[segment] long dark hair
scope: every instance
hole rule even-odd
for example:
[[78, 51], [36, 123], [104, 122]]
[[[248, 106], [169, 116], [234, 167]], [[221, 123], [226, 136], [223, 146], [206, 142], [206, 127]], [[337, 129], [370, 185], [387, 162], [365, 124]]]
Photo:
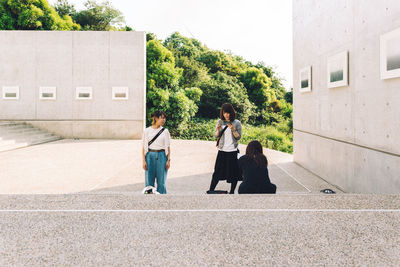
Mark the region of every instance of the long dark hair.
[[230, 114], [230, 121], [234, 121], [236, 118], [236, 113], [231, 103], [226, 103], [222, 105], [220, 112], [220, 118], [221, 120], [225, 120], [224, 116], [223, 115], [224, 112]]
[[246, 150], [246, 154], [250, 159], [255, 161], [256, 165], [259, 167], [267, 167], [268, 165], [268, 161], [266, 157], [263, 153], [263, 149], [262, 146], [260, 142], [256, 140], [252, 140], [247, 146]]

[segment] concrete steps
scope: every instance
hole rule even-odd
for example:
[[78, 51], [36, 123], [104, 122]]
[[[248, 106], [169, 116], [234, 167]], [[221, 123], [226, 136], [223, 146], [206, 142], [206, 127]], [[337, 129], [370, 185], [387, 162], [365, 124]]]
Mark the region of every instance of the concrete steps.
[[62, 138], [46, 131], [36, 128], [24, 122], [2, 121], [0, 123], [0, 152], [2, 152], [24, 147], [55, 141], [59, 140]]
[[23, 195], [0, 195], [0, 238], [2, 245], [0, 266], [58, 266], [62, 265], [83, 266], [281, 266], [400, 266], [400, 223], [400, 195], [315, 195], [311, 194], [293, 195], [213, 195], [193, 196], [145, 195], [137, 196], [126, 193], [121, 194]]

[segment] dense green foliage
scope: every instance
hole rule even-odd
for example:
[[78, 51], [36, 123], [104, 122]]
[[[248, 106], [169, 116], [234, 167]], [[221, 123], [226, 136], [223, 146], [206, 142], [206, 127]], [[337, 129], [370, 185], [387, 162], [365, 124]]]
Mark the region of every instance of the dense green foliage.
[[74, 23], [71, 17], [67, 15], [60, 16], [53, 7], [49, 4], [47, 0], [0, 0], [0, 30], [79, 30], [80, 26], [76, 23]]
[[[266, 126], [255, 126], [247, 124], [243, 124], [242, 137], [240, 143], [243, 144], [247, 144], [253, 140], [259, 140], [262, 144], [265, 147], [289, 153], [293, 153], [293, 138], [292, 133], [287, 134], [287, 125], [283, 125], [276, 127], [270, 125]], [[195, 139], [202, 140], [206, 140], [210, 141], [215, 139], [213, 134], [215, 129], [217, 119], [211, 120], [199, 118], [195, 118], [189, 122], [188, 126], [182, 130], [177, 138], [191, 140]]]
[[80, 24], [83, 30], [104, 31], [115, 30], [123, 28], [123, 25], [125, 22], [121, 12], [111, 6], [110, 2], [106, 1], [100, 4], [95, 1], [88, 0], [85, 4], [86, 9], [81, 11], [72, 13], [72, 18], [79, 24]]
[[85, 9], [77, 11], [74, 6], [66, 0], [57, 0], [54, 7], [49, 4], [47, 0], [0, 0], [0, 30], [91, 30], [98, 31], [121, 30], [133, 30], [129, 27], [124, 25], [124, 18], [119, 10], [113, 8], [109, 1], [98, 3], [96, 1], [88, 0], [85, 4]]
[[[147, 94], [148, 116], [154, 109], [161, 109], [167, 112], [167, 125], [175, 138], [191, 139], [214, 140], [213, 133], [215, 125], [215, 118], [219, 116], [219, 111], [222, 104], [226, 102], [232, 103], [236, 110], [238, 119], [244, 124], [242, 143], [247, 143], [253, 139], [259, 139], [263, 144], [268, 139], [270, 147], [287, 152], [292, 152], [292, 104], [285, 100], [291, 100], [280, 80], [271, 68], [262, 63], [255, 65], [242, 59], [241, 57], [220, 51], [211, 50], [194, 38], [187, 38], [175, 32], [162, 43], [154, 34], [147, 34]], [[186, 98], [181, 96], [180, 101], [171, 106], [171, 97], [178, 92], [185, 92]]]
[[[167, 115], [167, 126], [175, 138], [191, 139], [214, 140], [213, 132], [221, 105], [227, 102], [232, 103], [237, 112], [237, 118], [244, 124], [241, 143], [247, 143], [255, 138], [265, 145], [268, 139], [268, 146], [286, 152], [292, 152], [292, 133], [293, 129], [292, 112], [292, 92], [287, 92], [273, 69], [261, 62], [255, 65], [229, 52], [224, 52], [210, 49], [194, 38], [187, 38], [176, 32], [163, 41], [158, 39], [155, 34], [148, 33], [146, 37], [147, 43], [146, 47], [147, 55], [146, 63], [147, 75], [146, 83], [147, 87], [147, 125], [150, 125], [150, 114], [156, 110], [164, 110]], [[100, 30], [104, 31], [115, 30], [133, 30], [129, 27], [124, 25], [124, 17], [120, 11], [112, 7], [109, 1], [98, 3], [93, 0], [86, 0], [85, 9], [78, 11], [66, 0], [57, 0], [53, 8], [46, 0], [0, 0], [0, 30]]]

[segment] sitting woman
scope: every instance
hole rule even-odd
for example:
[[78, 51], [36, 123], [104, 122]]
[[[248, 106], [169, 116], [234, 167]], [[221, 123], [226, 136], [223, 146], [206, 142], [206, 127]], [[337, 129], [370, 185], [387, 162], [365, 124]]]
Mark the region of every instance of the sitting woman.
[[271, 183], [269, 178], [268, 169], [268, 162], [266, 157], [263, 153], [263, 149], [261, 144], [256, 140], [249, 143], [246, 149], [246, 154], [240, 158], [238, 164], [242, 171], [243, 175], [243, 181], [239, 187], [238, 194], [272, 194], [276, 193], [276, 185]]

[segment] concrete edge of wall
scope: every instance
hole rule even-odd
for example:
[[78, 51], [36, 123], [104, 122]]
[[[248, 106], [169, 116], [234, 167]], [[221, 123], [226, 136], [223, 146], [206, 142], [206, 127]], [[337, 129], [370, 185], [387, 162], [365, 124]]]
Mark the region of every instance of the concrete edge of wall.
[[132, 121], [23, 121], [33, 126], [55, 134], [64, 138], [96, 139], [141, 139], [144, 128], [144, 121], [136, 120]]
[[344, 191], [354, 193], [383, 193], [390, 194], [400, 192], [399, 168], [400, 164], [400, 155], [391, 154], [327, 138], [294, 130], [294, 161], [300, 165], [314, 173], [316, 173], [330, 183], [343, 189]]

